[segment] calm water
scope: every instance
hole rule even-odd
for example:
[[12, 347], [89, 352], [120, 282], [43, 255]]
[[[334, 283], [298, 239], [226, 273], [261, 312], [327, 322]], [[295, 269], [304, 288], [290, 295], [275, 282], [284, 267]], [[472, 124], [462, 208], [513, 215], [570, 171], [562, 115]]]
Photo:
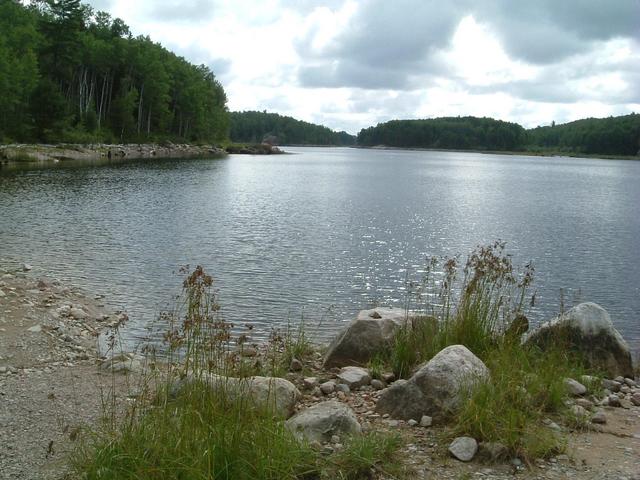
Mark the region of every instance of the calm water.
[[537, 306], [530, 316], [538, 322], [559, 311], [560, 288], [565, 288], [567, 305], [574, 297], [603, 304], [635, 351], [640, 349], [640, 162], [582, 159], [501, 156], [461, 153], [358, 150], [352, 149], [287, 148], [296, 155], [265, 157], [239, 156], [206, 160], [156, 160], [103, 165], [63, 166], [24, 170], [0, 170], [0, 258], [6, 265], [23, 261], [34, 265], [37, 273], [47, 273], [105, 295], [111, 306], [127, 309], [132, 321], [126, 334], [131, 338], [143, 337], [159, 311], [169, 306], [181, 283], [176, 271], [183, 264], [202, 264], [216, 279], [226, 319], [236, 322], [252, 322], [265, 329], [302, 318], [320, 339], [329, 336], [358, 310], [374, 303], [402, 305], [407, 279], [418, 278], [427, 256], [469, 252], [474, 246], [503, 239], [519, 265], [533, 259], [536, 267]]

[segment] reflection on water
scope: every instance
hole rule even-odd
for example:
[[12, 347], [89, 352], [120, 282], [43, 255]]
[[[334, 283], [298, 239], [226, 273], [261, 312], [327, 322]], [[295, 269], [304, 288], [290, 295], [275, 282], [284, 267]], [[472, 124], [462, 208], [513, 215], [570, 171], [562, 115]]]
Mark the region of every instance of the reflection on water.
[[328, 336], [357, 310], [372, 304], [404, 304], [407, 281], [419, 278], [427, 256], [467, 253], [476, 245], [504, 239], [517, 264], [533, 260], [536, 266], [537, 306], [531, 314], [537, 322], [559, 311], [559, 288], [567, 289], [567, 304], [573, 296], [603, 304], [632, 345], [639, 350], [640, 266], [638, 251], [640, 232], [640, 163], [627, 161], [502, 156], [461, 153], [358, 150], [354, 149], [290, 148], [297, 155], [275, 156], [234, 156], [224, 159], [123, 161], [76, 165], [63, 162], [47, 168], [0, 168], [0, 258], [31, 263], [46, 272], [107, 296], [112, 306], [126, 309], [133, 320], [126, 334], [131, 338], [144, 336], [150, 323], [179, 290], [180, 280], [174, 273], [183, 264], [202, 264], [216, 279], [226, 319], [239, 323], [251, 322], [267, 329], [304, 319], [320, 339]]

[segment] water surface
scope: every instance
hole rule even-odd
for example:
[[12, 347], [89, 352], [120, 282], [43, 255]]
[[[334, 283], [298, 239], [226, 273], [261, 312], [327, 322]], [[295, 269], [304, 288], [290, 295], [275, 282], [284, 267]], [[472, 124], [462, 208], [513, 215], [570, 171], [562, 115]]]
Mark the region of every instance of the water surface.
[[292, 156], [231, 156], [223, 159], [173, 160], [162, 159], [103, 164], [58, 165], [33, 169], [0, 169], [0, 257], [6, 263], [28, 262], [40, 273], [47, 273], [105, 295], [110, 305], [128, 310], [132, 320], [126, 334], [130, 338], [142, 337], [159, 312], [170, 304], [181, 283], [175, 272], [180, 266], [201, 264], [214, 275], [226, 318], [237, 323], [251, 322], [263, 331], [303, 319], [319, 338], [326, 338], [360, 309], [375, 304], [404, 304], [407, 280], [419, 278], [427, 256], [468, 253], [474, 246], [504, 239], [517, 264], [533, 260], [536, 270], [537, 305], [529, 314], [537, 322], [558, 312], [561, 288], [565, 289], [565, 304], [577, 300], [594, 301], [604, 306], [635, 350], [640, 349], [640, 162], [610, 160], [489, 155], [472, 153], [291, 147]]

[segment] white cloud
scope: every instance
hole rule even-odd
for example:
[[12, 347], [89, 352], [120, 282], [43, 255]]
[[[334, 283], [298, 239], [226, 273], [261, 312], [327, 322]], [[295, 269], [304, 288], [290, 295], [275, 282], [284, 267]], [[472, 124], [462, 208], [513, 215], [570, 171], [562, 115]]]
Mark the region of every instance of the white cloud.
[[446, 2], [431, 0], [327, 0], [322, 2], [285, 0], [250, 1], [196, 0], [187, 3], [173, 0], [91, 0], [95, 8], [106, 8], [112, 15], [123, 18], [135, 34], [145, 34], [193, 62], [209, 64], [225, 87], [231, 110], [266, 109], [356, 133], [361, 128], [389, 119], [465, 115], [491, 116], [529, 126], [567, 121], [582, 117], [620, 114], [640, 110], [640, 39], [637, 23], [637, 0], [593, 0], [514, 2], [503, 0], [461, 0]]

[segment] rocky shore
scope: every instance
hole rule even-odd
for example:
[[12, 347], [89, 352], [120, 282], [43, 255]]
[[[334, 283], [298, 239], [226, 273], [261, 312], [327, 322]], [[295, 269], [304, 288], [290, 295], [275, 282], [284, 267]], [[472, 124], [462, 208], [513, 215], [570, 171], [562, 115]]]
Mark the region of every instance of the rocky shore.
[[68, 160], [132, 159], [163, 158], [192, 158], [227, 155], [225, 150], [213, 145], [206, 146], [186, 144], [174, 144], [170, 142], [159, 144], [122, 144], [118, 145], [104, 144], [92, 144], [82, 145], [70, 144], [48, 145], [43, 144], [33, 145], [0, 145], [0, 162], [56, 162]]
[[97, 346], [98, 335], [123, 322], [126, 313], [106, 311], [101, 295], [89, 295], [77, 288], [69, 288], [57, 280], [42, 277], [34, 273], [30, 265], [24, 265], [18, 269], [0, 271], [0, 479], [59, 479], [67, 469], [66, 456], [72, 448], [82, 426], [97, 423], [102, 413], [101, 402], [114, 387], [125, 398], [129, 390], [127, 379], [106, 374], [101, 370]]
[[218, 146], [210, 145], [176, 144], [169, 142], [158, 144], [66, 144], [52, 145], [40, 144], [36, 145], [24, 144], [0, 145], [0, 163], [31, 162], [42, 162], [40, 163], [67, 161], [72, 160], [81, 161], [165, 158], [196, 158], [216, 156], [224, 156], [228, 154], [263, 155], [285, 154], [279, 147], [266, 144], [232, 144], [223, 148]]
[[[612, 369], [621, 368], [624, 374], [604, 379], [597, 395], [587, 393], [588, 377], [565, 380], [571, 410], [584, 420], [582, 429], [548, 420], [548, 428], [565, 436], [568, 444], [565, 452], [527, 464], [521, 459], [505, 452], [504, 446], [479, 442], [469, 436], [452, 439], [452, 431], [440, 414], [462, 400], [459, 371], [480, 380], [491, 374], [483, 363], [462, 345], [448, 346], [406, 380], [398, 380], [390, 373], [375, 375], [367, 369], [365, 359], [384, 343], [405, 319], [405, 311], [380, 308], [361, 312], [327, 349], [319, 349], [305, 359], [294, 358], [283, 378], [253, 377], [242, 385], [255, 401], [268, 403], [275, 397], [275, 406], [294, 435], [307, 440], [327, 454], [340, 450], [349, 436], [365, 432], [390, 432], [402, 436], [404, 461], [416, 478], [558, 479], [562, 478], [636, 480], [640, 477], [640, 385], [626, 371], [626, 357], [619, 344], [611, 343], [614, 356], [602, 354]], [[119, 355], [106, 362], [96, 349], [98, 336], [115, 328], [126, 320], [126, 312], [108, 312], [100, 295], [91, 295], [52, 279], [42, 278], [28, 264], [14, 270], [0, 272], [0, 479], [59, 479], [68, 471], [67, 457], [83, 425], [97, 425], [106, 393], [115, 391], [117, 400], [125, 406], [136, 397], [135, 372], [141, 368], [142, 359], [128, 355]], [[562, 326], [593, 328], [607, 319], [595, 304], [586, 304], [543, 328]], [[239, 354], [258, 361], [266, 351], [262, 344], [246, 345]], [[218, 388], [222, 378], [211, 374], [209, 381], [212, 388]], [[234, 383], [224, 378], [226, 388]]]

